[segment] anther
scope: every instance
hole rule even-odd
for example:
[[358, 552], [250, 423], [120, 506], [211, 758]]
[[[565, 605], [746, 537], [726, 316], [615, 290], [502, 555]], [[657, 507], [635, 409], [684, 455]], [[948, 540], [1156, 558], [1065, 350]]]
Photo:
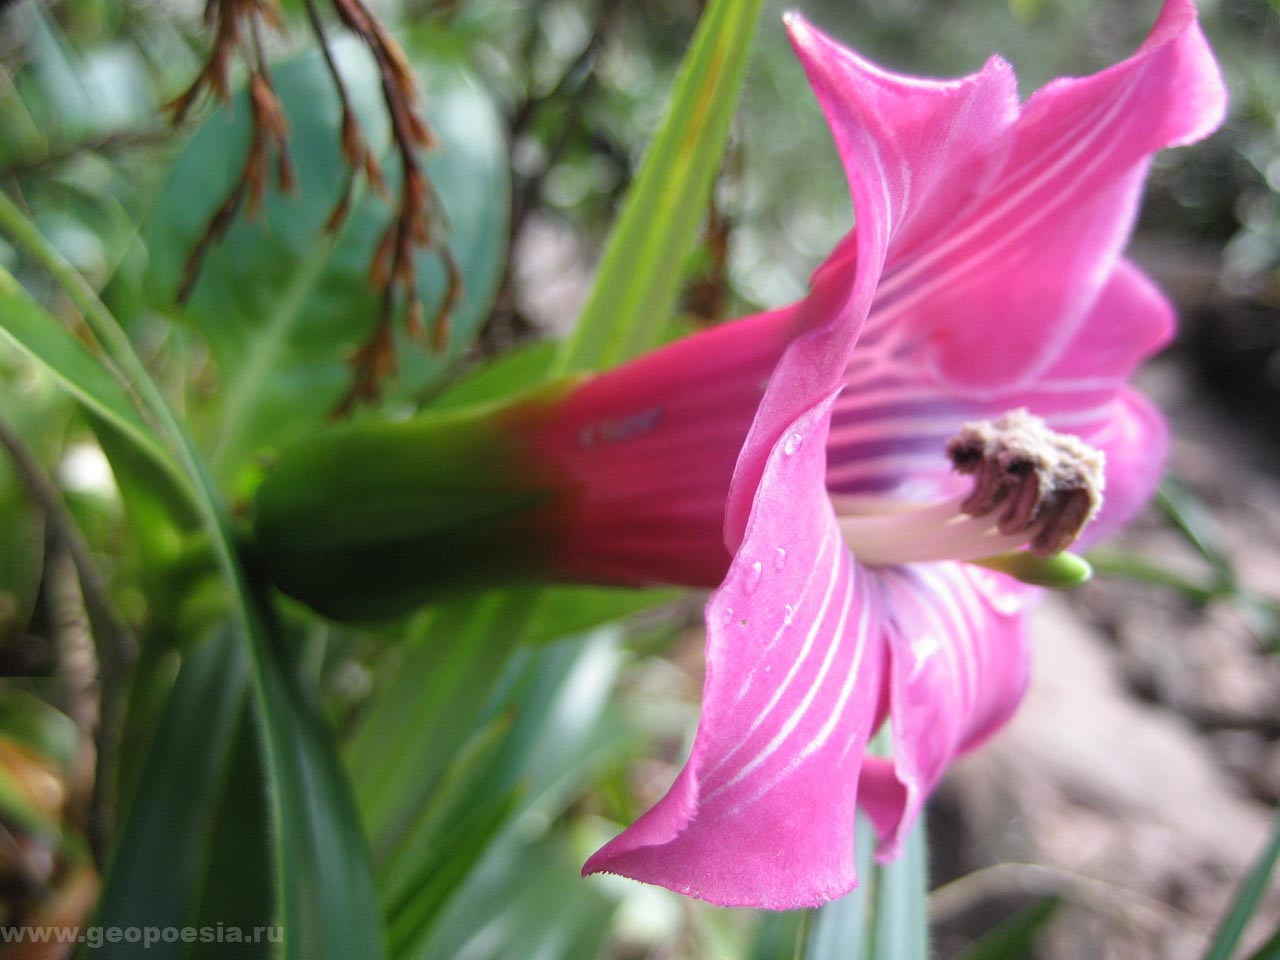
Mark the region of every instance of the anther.
[[947, 450], [956, 471], [974, 477], [973, 489], [959, 507], [972, 517], [990, 517], [1002, 535], [1025, 535], [1030, 552], [1047, 557], [1066, 549], [1100, 508], [1104, 483], [1104, 454], [1075, 437], [1054, 432], [1045, 422], [1020, 408], [1003, 415], [999, 420], [967, 423], [948, 444]]

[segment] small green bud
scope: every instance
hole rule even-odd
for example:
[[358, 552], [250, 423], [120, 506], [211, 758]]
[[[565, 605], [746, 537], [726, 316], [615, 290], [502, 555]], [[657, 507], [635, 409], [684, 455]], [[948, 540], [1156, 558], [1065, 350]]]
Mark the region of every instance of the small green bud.
[[970, 561], [975, 564], [1009, 575], [1027, 584], [1063, 590], [1078, 588], [1091, 579], [1093, 572], [1091, 565], [1081, 556], [1068, 552], [1062, 552], [1045, 558], [1029, 552], [1016, 551]]

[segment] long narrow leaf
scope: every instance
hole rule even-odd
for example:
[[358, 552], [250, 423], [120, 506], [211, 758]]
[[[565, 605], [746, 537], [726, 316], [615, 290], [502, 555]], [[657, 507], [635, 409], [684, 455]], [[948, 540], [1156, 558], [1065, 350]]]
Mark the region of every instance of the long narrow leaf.
[[1280, 856], [1280, 814], [1278, 814], [1268, 843], [1258, 860], [1238, 890], [1228, 912], [1224, 917], [1205, 955], [1205, 960], [1231, 960], [1247, 925], [1260, 904], [1270, 883], [1272, 873]]
[[397, 652], [390, 681], [371, 705], [346, 755], [361, 812], [379, 861], [398, 848], [424, 805], [430, 802], [457, 751], [477, 729], [492, 687], [522, 634], [531, 610], [521, 592], [456, 601], [437, 610], [418, 628], [423, 636], [409, 637], [409, 649]]
[[902, 855], [897, 861], [876, 868], [877, 892], [874, 943], [870, 956], [873, 960], [926, 960], [928, 953], [927, 897], [928, 875], [924, 820], [923, 816], [911, 830], [904, 844]]
[[681, 263], [693, 247], [724, 148], [761, 7], [761, 0], [714, 0], [707, 8], [675, 85], [667, 117], [644, 162], [608, 242], [591, 297], [574, 333], [565, 342], [558, 362], [561, 373], [610, 367], [659, 343], [678, 293]]
[[188, 497], [195, 497], [190, 482], [180, 471], [173, 458], [156, 439], [153, 427], [144, 420], [124, 387], [84, 345], [27, 295], [10, 274], [0, 267], [0, 342], [7, 342], [46, 369], [64, 390], [89, 411], [109, 423]]
[[[924, 817], [913, 826], [904, 843], [901, 857], [884, 865], [872, 862], [875, 834], [870, 822], [860, 815], [856, 834], [856, 857], [859, 885], [848, 895], [811, 912], [803, 938], [803, 960], [926, 960], [928, 952], [927, 882], [928, 876]], [[888, 750], [888, 734], [882, 733], [873, 740], [871, 750], [882, 754]]]
[[[198, 913], [202, 869], [209, 852], [208, 840], [222, 803], [237, 728], [247, 702], [248, 664], [242, 645], [227, 632], [186, 658], [167, 702], [109, 868], [95, 923], [109, 927], [180, 927], [194, 924]], [[106, 943], [99, 949], [102, 957], [130, 957], [137, 951], [136, 944]], [[183, 944], [154, 944], [154, 957], [181, 957]]]
[[809, 918], [803, 934], [803, 960], [864, 960], [872, 932], [872, 918], [878, 869], [872, 862], [874, 839], [871, 824], [861, 816], [856, 833], [856, 852], [859, 886], [845, 896], [809, 913]]

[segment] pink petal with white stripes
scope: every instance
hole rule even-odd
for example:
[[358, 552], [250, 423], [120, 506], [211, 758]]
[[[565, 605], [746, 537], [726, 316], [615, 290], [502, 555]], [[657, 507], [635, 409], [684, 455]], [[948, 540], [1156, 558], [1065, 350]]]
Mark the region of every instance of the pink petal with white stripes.
[[1002, 155], [1004, 170], [968, 217], [917, 250], [891, 252], [866, 336], [916, 340], [928, 344], [927, 361], [955, 386], [984, 391], [1019, 385], [1044, 370], [1088, 314], [1130, 232], [1147, 160], [1156, 150], [1197, 140], [1219, 125], [1225, 108], [1225, 89], [1189, 0], [1169, 0], [1150, 37], [1133, 57], [1092, 77], [1055, 81], [1029, 99], [1006, 144], [991, 147]]
[[984, 741], [1013, 714], [1026, 688], [1029, 658], [1024, 611], [1035, 591], [988, 571], [957, 563], [914, 564], [874, 571], [885, 612], [890, 662], [890, 716], [893, 744], [893, 779], [887, 777], [883, 766], [870, 770], [859, 797], [881, 836], [877, 856], [882, 862], [898, 856], [900, 841], [918, 816], [924, 802], [956, 755]]
[[869, 572], [855, 564], [844, 545], [823, 486], [825, 428], [830, 400], [825, 400], [795, 420], [772, 451], [742, 543], [725, 582], [707, 606], [707, 669], [701, 719], [690, 759], [668, 794], [639, 820], [592, 857], [583, 871], [616, 873], [720, 904], [785, 909], [816, 905], [846, 893], [856, 882], [853, 835], [859, 768], [882, 694], [881, 612]]
[[1001, 61], [993, 61], [980, 73], [960, 80], [932, 82], [885, 73], [829, 39], [795, 14], [786, 19], [792, 41], [832, 129], [848, 175], [858, 227], [814, 274], [810, 295], [794, 307], [794, 338], [776, 369], [745, 444], [734, 477], [726, 519], [726, 543], [733, 549], [741, 538], [769, 453], [795, 418], [841, 385], [845, 368], [873, 299], [885, 258], [896, 237], [939, 228], [971, 183], [983, 179], [981, 145], [1008, 127], [1016, 102], [1011, 72]]
[[967, 482], [954, 474], [944, 453], [945, 442], [966, 420], [993, 419], [1008, 410], [1025, 407], [1060, 431], [1074, 434], [1108, 453], [1103, 511], [1085, 531], [1090, 542], [1129, 519], [1152, 494], [1165, 453], [1164, 428], [1158, 414], [1131, 393], [1125, 383], [1139, 363], [1168, 342], [1173, 330], [1173, 314], [1167, 301], [1139, 269], [1121, 260], [1085, 323], [1064, 343], [1046, 371], [1021, 388], [980, 396], [959, 392], [920, 361], [916, 351], [887, 354], [876, 344], [861, 343], [848, 369], [848, 386], [835, 405], [828, 447], [828, 487], [838, 493], [886, 493], [907, 499], [932, 500], [962, 488]]

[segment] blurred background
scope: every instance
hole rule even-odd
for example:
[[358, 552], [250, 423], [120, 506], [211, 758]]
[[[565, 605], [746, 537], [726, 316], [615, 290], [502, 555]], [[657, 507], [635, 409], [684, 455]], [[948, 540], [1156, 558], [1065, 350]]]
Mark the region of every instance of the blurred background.
[[[1034, 688], [1012, 726], [955, 770], [928, 810], [935, 955], [1067, 958], [1199, 957], [1267, 836], [1280, 795], [1280, 31], [1280, 5], [1264, 0], [1200, 2], [1203, 27], [1224, 67], [1232, 97], [1229, 124], [1207, 142], [1157, 156], [1132, 254], [1179, 304], [1181, 335], [1138, 379], [1170, 418], [1174, 439], [1168, 484], [1138, 525], [1093, 557], [1101, 576], [1077, 593], [1049, 600], [1040, 616]], [[344, 748], [386, 896], [395, 953], [434, 957], [790, 958], [794, 928], [620, 881], [576, 879], [582, 857], [665, 790], [688, 750], [701, 686], [700, 598], [662, 598], [663, 604], [565, 645], [456, 663], [420, 639], [447, 629], [449, 611], [379, 632], [329, 627], [294, 610], [290, 621]], [[17, 351], [0, 341], [0, 429], [17, 439], [0, 470], [0, 924], [82, 922], [93, 913], [110, 851], [147, 778], [180, 666], [204, 640], [220, 601], [196, 549], [122, 505], [128, 479], [113, 474], [84, 415]], [[657, 123], [701, 9], [697, 1], [407, 0], [374, 6], [405, 44], [444, 144], [431, 174], [439, 193], [478, 191], [496, 207], [484, 224], [453, 223], [465, 276], [492, 296], [459, 312], [449, 350], [430, 358], [408, 343], [390, 402], [409, 409], [440, 394], [491, 357], [567, 331], [579, 313], [607, 232]], [[249, 337], [255, 312], [281, 292], [197, 292], [185, 312], [155, 290], [177, 276], [194, 237], [230, 183], [246, 138], [244, 115], [207, 105], [173, 127], [162, 109], [193, 80], [211, 43], [198, 6], [178, 0], [6, 0], [0, 3], [0, 189], [19, 202], [55, 247], [101, 292], [210, 450], [232, 417], [293, 409], [269, 391], [246, 413], [228, 413], [221, 398], [236, 385], [219, 338]], [[698, 253], [678, 270], [689, 325], [707, 324], [799, 297], [809, 272], [853, 222], [842, 170], [779, 19], [792, 6], [846, 44], [892, 69], [942, 77], [971, 72], [996, 51], [1014, 64], [1025, 96], [1055, 76], [1094, 72], [1130, 54], [1157, 16], [1156, 0], [896, 0], [768, 2]], [[311, 323], [328, 338], [323, 370], [302, 346], [274, 383], [340, 392], [345, 360], [368, 333], [334, 325], [372, 315], [362, 255], [338, 252], [336, 279], [319, 281]], [[403, 682], [448, 669], [473, 672], [474, 717]], [[315, 49], [298, 0], [285, 0], [283, 29], [264, 38], [273, 64]], [[59, 317], [72, 313], [44, 274], [0, 238], [0, 262]], [[237, 503], [261, 473], [248, 441], [223, 457], [218, 477]], [[315, 172], [308, 166], [321, 120], [290, 112], [304, 201]], [[235, 230], [204, 269], [232, 279], [251, 257]], [[439, 735], [475, 762], [460, 766], [398, 742]], [[1280, 895], [1272, 892], [1251, 927], [1255, 946], [1280, 922]], [[452, 129], [475, 150], [499, 171], [449, 160]], [[93, 635], [118, 630], [119, 659], [95, 656]], [[51, 518], [45, 480], [80, 536], [69, 543], [66, 518]], [[297, 236], [312, 237], [331, 201], [320, 199]], [[995, 930], [1013, 938], [1008, 953], [978, 953]], [[274, 73], [287, 109], [299, 69]], [[86, 551], [102, 582], [85, 584], [75, 551]], [[272, 217], [271, 243], [302, 244]], [[98, 716], [111, 719], [113, 743], [94, 736]], [[365, 119], [371, 143], [385, 137], [385, 121]], [[102, 599], [116, 612], [105, 628], [93, 607]], [[0, 945], [2, 958], [39, 955]]]

